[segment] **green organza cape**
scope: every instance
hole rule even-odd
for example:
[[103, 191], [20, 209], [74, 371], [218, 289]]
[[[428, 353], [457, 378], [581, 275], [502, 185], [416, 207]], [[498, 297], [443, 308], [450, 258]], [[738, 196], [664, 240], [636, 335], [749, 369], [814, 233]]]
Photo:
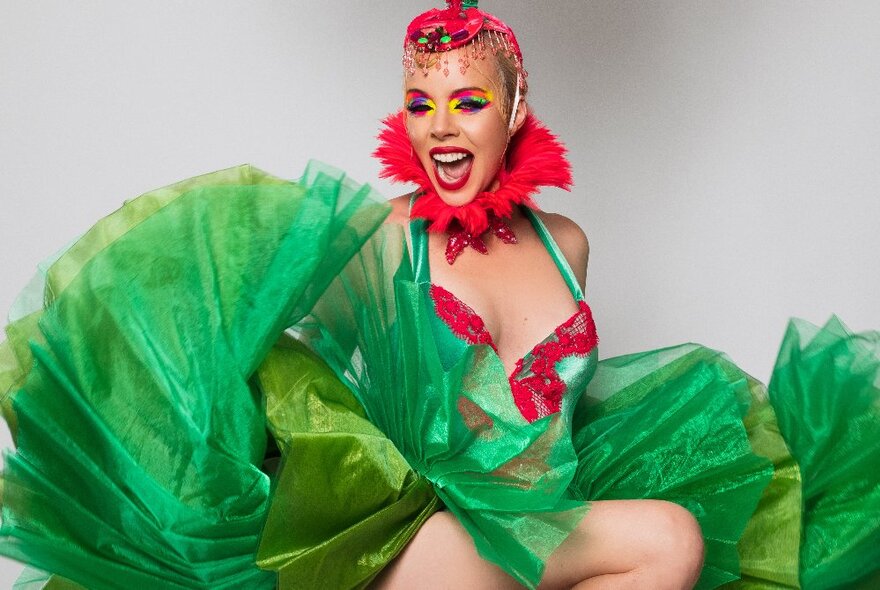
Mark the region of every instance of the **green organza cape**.
[[501, 362], [487, 346], [468, 347], [452, 364], [439, 362], [444, 343], [432, 329], [432, 307], [415, 279], [401, 228], [381, 225], [388, 207], [340, 174], [316, 165], [298, 182], [283, 181], [248, 166], [221, 171], [148, 193], [103, 220], [57, 259], [37, 283], [43, 302], [13, 317], [0, 353], [0, 383], [4, 413], [17, 441], [2, 475], [2, 553], [57, 576], [26, 575], [20, 587], [355, 588], [367, 585], [437, 509], [454, 512], [481, 552], [526, 586], [536, 586], [547, 558], [589, 510], [589, 501], [616, 498], [659, 498], [678, 502], [696, 514], [706, 539], [707, 557], [699, 587], [849, 587], [875, 572], [880, 561], [879, 419], [880, 339], [876, 333], [855, 336], [834, 320], [822, 329], [796, 322], [787, 331], [768, 394], [720, 353], [693, 344], [601, 361], [585, 393], [570, 392], [562, 412], [530, 424], [517, 412]]

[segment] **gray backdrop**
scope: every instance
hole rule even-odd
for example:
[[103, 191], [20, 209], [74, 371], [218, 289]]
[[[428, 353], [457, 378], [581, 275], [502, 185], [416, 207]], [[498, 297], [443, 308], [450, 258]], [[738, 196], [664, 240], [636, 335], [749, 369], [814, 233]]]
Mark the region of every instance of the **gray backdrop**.
[[[600, 332], [603, 357], [692, 340], [723, 350], [758, 377], [766, 380], [789, 315], [822, 322], [836, 312], [854, 329], [880, 328], [880, 274], [878, 268], [880, 201], [880, 3], [873, 1], [705, 1], [629, 2], [560, 0], [516, 3], [484, 0], [483, 6], [508, 21], [518, 33], [529, 69], [532, 107], [569, 146], [576, 179], [574, 192], [549, 191], [538, 200], [545, 208], [566, 213], [586, 228], [592, 248], [587, 292]], [[406, 23], [430, 1], [125, 1], [0, 1], [0, 308], [6, 311], [39, 262], [131, 196], [194, 175], [248, 161], [281, 176], [297, 177], [310, 157], [333, 163], [391, 196], [405, 191], [376, 180], [378, 165], [369, 157], [380, 118], [401, 104], [400, 46]], [[10, 586], [17, 567], [0, 563], [0, 587]]]

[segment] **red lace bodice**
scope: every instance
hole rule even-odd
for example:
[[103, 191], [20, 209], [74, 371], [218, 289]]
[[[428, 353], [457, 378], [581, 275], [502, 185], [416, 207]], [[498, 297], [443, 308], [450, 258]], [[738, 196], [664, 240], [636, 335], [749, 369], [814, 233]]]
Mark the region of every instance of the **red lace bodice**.
[[[590, 308], [584, 301], [579, 301], [577, 311], [544, 340], [533, 347], [530, 352], [516, 362], [515, 369], [508, 378], [515, 403], [524, 417], [531, 422], [559, 411], [566, 386], [556, 367], [557, 363], [566, 357], [587, 355], [597, 344], [598, 339]], [[437, 314], [457, 337], [470, 344], [487, 344], [497, 351], [496, 346], [482, 319], [473, 309], [447, 290], [437, 285], [431, 285], [430, 292]]]

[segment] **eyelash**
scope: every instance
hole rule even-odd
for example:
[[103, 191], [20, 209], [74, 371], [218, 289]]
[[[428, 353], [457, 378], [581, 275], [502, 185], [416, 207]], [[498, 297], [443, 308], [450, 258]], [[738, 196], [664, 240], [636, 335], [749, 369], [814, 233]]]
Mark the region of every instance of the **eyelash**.
[[432, 101], [425, 99], [413, 99], [406, 106], [407, 111], [415, 116], [422, 116], [434, 110], [434, 106]]
[[489, 106], [490, 102], [489, 100], [481, 97], [468, 97], [454, 100], [451, 106], [452, 109], [462, 111], [468, 113], [478, 112]]

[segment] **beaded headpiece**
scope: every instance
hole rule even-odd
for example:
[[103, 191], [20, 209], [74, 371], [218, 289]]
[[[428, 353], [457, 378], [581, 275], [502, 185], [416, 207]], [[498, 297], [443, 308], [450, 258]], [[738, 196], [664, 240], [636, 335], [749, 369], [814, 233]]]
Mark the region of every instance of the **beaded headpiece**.
[[522, 55], [519, 45], [511, 28], [494, 16], [478, 9], [478, 0], [447, 0], [447, 8], [430, 10], [416, 17], [408, 26], [404, 46], [403, 65], [408, 76], [420, 70], [426, 74], [431, 67], [448, 74], [449, 63], [446, 56], [440, 55], [453, 49], [468, 46], [459, 56], [458, 65], [462, 73], [466, 71], [471, 61], [485, 58], [488, 52], [498, 53], [503, 52], [514, 60], [519, 75], [523, 81], [527, 75], [523, 67]]

